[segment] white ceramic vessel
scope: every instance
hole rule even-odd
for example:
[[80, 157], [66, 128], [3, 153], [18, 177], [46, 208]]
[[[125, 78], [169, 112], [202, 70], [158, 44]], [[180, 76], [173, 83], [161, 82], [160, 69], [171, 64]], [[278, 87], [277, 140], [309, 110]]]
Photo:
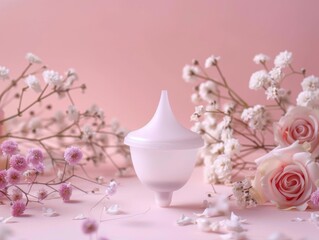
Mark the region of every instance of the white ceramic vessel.
[[172, 193], [182, 187], [186, 183], [190, 176], [194, 167], [196, 160], [196, 155], [199, 148], [203, 146], [203, 141], [199, 135], [185, 128], [178, 122], [174, 116], [169, 103], [167, 91], [162, 91], [160, 101], [153, 117], [145, 126], [135, 131], [130, 132], [125, 139], [124, 143], [130, 146], [133, 164], [137, 175], [141, 182], [155, 192], [155, 199], [157, 204], [161, 207], [166, 207], [170, 205], [172, 198]]

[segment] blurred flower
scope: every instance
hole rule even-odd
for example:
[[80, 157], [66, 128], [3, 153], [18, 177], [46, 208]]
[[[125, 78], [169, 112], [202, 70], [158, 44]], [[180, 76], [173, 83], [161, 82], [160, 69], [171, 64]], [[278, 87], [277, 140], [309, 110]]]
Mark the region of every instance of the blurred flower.
[[48, 193], [46, 189], [42, 188], [38, 190], [37, 195], [39, 201], [41, 201], [45, 199], [48, 195]]
[[15, 141], [11, 140], [6, 140], [3, 142], [2, 143], [0, 147], [1, 147], [2, 154], [6, 156], [11, 156], [17, 153], [18, 153], [18, 145]]
[[311, 194], [311, 198], [310, 199], [312, 204], [317, 207], [319, 206], [319, 191], [318, 189]]
[[203, 100], [208, 102], [212, 102], [216, 99], [216, 95], [218, 91], [217, 87], [215, 83], [211, 81], [205, 81], [199, 85], [199, 95]]
[[19, 183], [21, 179], [21, 173], [15, 169], [14, 168], [10, 168], [7, 170], [7, 174], [6, 179], [9, 184], [15, 185]]
[[30, 163], [35, 166], [39, 165], [39, 164], [43, 163], [44, 159], [44, 155], [41, 149], [37, 148], [30, 148], [28, 152], [26, 158], [28, 163]]
[[83, 157], [83, 153], [82, 152], [78, 147], [72, 146], [68, 148], [67, 148], [64, 153], [64, 158], [67, 163], [72, 166], [76, 165], [80, 162]]
[[36, 92], [38, 93], [42, 91], [40, 84], [37, 78], [33, 75], [29, 75], [25, 80], [25, 81], [29, 88], [30, 88]]
[[0, 66], [0, 79], [5, 80], [9, 78], [9, 69], [3, 66]]
[[13, 204], [11, 208], [11, 213], [13, 217], [17, 217], [21, 216], [24, 212], [26, 208], [26, 206], [24, 202], [20, 200], [18, 201], [13, 202]]
[[16, 170], [21, 171], [19, 172], [25, 171], [28, 167], [27, 161], [24, 156], [20, 154], [15, 154], [17, 155], [12, 155], [9, 162], [10, 162], [10, 166]]
[[47, 84], [53, 87], [59, 87], [62, 83], [62, 77], [59, 73], [52, 70], [45, 70], [42, 75], [45, 82]]
[[42, 62], [42, 60], [37, 56], [32, 53], [30, 53], [30, 52], [26, 54], [26, 58], [29, 63], [34, 64], [41, 64]]
[[87, 219], [83, 221], [82, 226], [82, 230], [84, 234], [88, 234], [89, 235], [93, 233], [97, 232], [98, 228], [98, 222], [97, 224], [96, 220], [92, 219]]
[[221, 59], [219, 58], [221, 57], [212, 55], [206, 59], [205, 64], [205, 68], [207, 68], [217, 65], [217, 62]]
[[21, 200], [23, 196], [22, 197], [22, 192], [21, 190], [17, 188], [13, 188], [10, 195], [12, 201], [15, 201], [13, 202]]
[[68, 118], [70, 121], [74, 121], [74, 122], [78, 121], [79, 117], [79, 113], [75, 106], [74, 105], [70, 105], [68, 108], [67, 113]]
[[7, 185], [8, 184], [7, 179], [7, 171], [5, 170], [0, 170], [0, 190], [6, 189], [5, 188]]
[[199, 74], [200, 71], [198, 67], [189, 65], [185, 65], [183, 69], [183, 73], [182, 75], [183, 79], [187, 82], [195, 82], [197, 78], [197, 76], [195, 75]]
[[72, 188], [71, 183], [62, 183], [60, 186], [59, 190], [59, 194], [63, 201], [66, 202], [70, 201], [70, 198], [72, 194]]

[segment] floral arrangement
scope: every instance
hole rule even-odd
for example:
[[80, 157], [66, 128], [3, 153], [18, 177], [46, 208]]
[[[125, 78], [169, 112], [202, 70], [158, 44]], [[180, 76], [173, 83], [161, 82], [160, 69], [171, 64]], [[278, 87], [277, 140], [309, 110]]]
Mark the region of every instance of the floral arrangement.
[[[110, 124], [106, 124], [103, 110], [95, 105], [84, 111], [78, 110], [72, 95], [73, 91], [80, 90], [84, 92], [86, 88], [85, 84], [77, 85], [78, 76], [74, 69], [69, 69], [63, 76], [43, 64], [40, 58], [32, 53], [27, 53], [26, 58], [28, 63], [25, 69], [16, 78], [12, 78], [8, 68], [0, 65], [0, 78], [2, 86], [0, 94], [0, 204], [10, 203], [12, 217], [21, 216], [30, 202], [42, 203], [51, 196], [60, 198], [65, 202], [69, 202], [74, 188], [84, 192], [89, 192], [81, 189], [70, 181], [74, 178], [81, 179], [105, 187], [106, 181], [101, 175], [94, 178], [89, 177], [86, 171], [87, 162], [91, 162], [96, 165], [108, 159], [115, 167], [120, 175], [127, 174], [131, 168], [129, 149], [122, 143], [127, 131], [114, 120]], [[62, 106], [69, 106], [62, 111], [57, 105], [58, 111], [53, 103], [57, 102], [54, 96], [58, 99]], [[124, 160], [120, 165], [112, 158], [117, 154], [117, 159]], [[40, 78], [44, 79], [41, 84]], [[15, 109], [14, 113], [9, 111]]]
[[[205, 178], [209, 183], [230, 183], [233, 176], [245, 169], [256, 169], [254, 175], [246, 177], [243, 181], [235, 182], [233, 186], [234, 195], [241, 206], [249, 207], [270, 202], [283, 209], [295, 208], [301, 210], [319, 206], [319, 167], [318, 163], [319, 145], [318, 129], [319, 125], [319, 78], [312, 75], [307, 76], [305, 68], [298, 71], [292, 66], [292, 52], [282, 51], [275, 58], [273, 67], [269, 68], [269, 57], [264, 54], [257, 54], [253, 60], [256, 64], [260, 64], [263, 69], [252, 74], [249, 83], [249, 88], [256, 91], [264, 91], [268, 100], [268, 104], [251, 104], [233, 90], [223, 74], [219, 65], [220, 57], [210, 56], [204, 63], [205, 68], [200, 65], [199, 61], [194, 60], [192, 65], [186, 65], [183, 70], [183, 77], [186, 82], [197, 84], [191, 100], [198, 105], [191, 118], [195, 123], [192, 129], [202, 135], [206, 143], [198, 157], [204, 162]], [[287, 78], [300, 78], [302, 90], [298, 95], [294, 104], [291, 100], [291, 91], [283, 87]], [[258, 150], [263, 150], [266, 154], [252, 162], [246, 160], [247, 156], [256, 152]], [[220, 79], [211, 78], [206, 71], [211, 68], [216, 69]], [[273, 140], [266, 136], [273, 136]]]

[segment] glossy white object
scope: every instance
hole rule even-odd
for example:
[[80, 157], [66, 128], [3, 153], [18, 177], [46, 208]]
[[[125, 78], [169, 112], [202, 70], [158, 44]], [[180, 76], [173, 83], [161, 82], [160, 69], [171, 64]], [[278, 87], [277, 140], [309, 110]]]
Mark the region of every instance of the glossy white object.
[[186, 183], [190, 176], [194, 167], [196, 160], [196, 155], [199, 148], [203, 146], [203, 141], [199, 135], [185, 128], [178, 122], [174, 116], [169, 103], [167, 91], [162, 91], [160, 101], [153, 117], [145, 126], [135, 131], [130, 132], [125, 138], [124, 143], [130, 146], [131, 154], [134, 167], [137, 175], [142, 183], [149, 187], [151, 190], [155, 191], [155, 199], [157, 204], [161, 207], [166, 207], [170, 205], [172, 198], [172, 193], [180, 188]]

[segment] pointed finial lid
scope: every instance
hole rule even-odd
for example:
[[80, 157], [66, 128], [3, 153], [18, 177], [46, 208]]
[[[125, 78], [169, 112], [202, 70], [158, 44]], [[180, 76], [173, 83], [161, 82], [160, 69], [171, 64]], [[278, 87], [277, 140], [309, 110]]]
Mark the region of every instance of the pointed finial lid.
[[168, 94], [166, 90], [161, 91], [161, 97], [156, 111], [152, 119], [143, 127], [137, 130], [130, 132], [126, 137], [124, 141], [125, 144], [134, 147], [153, 149], [189, 149], [202, 147], [204, 143], [201, 137], [197, 134], [182, 126], [176, 119], [171, 109], [170, 102], [169, 104]]

